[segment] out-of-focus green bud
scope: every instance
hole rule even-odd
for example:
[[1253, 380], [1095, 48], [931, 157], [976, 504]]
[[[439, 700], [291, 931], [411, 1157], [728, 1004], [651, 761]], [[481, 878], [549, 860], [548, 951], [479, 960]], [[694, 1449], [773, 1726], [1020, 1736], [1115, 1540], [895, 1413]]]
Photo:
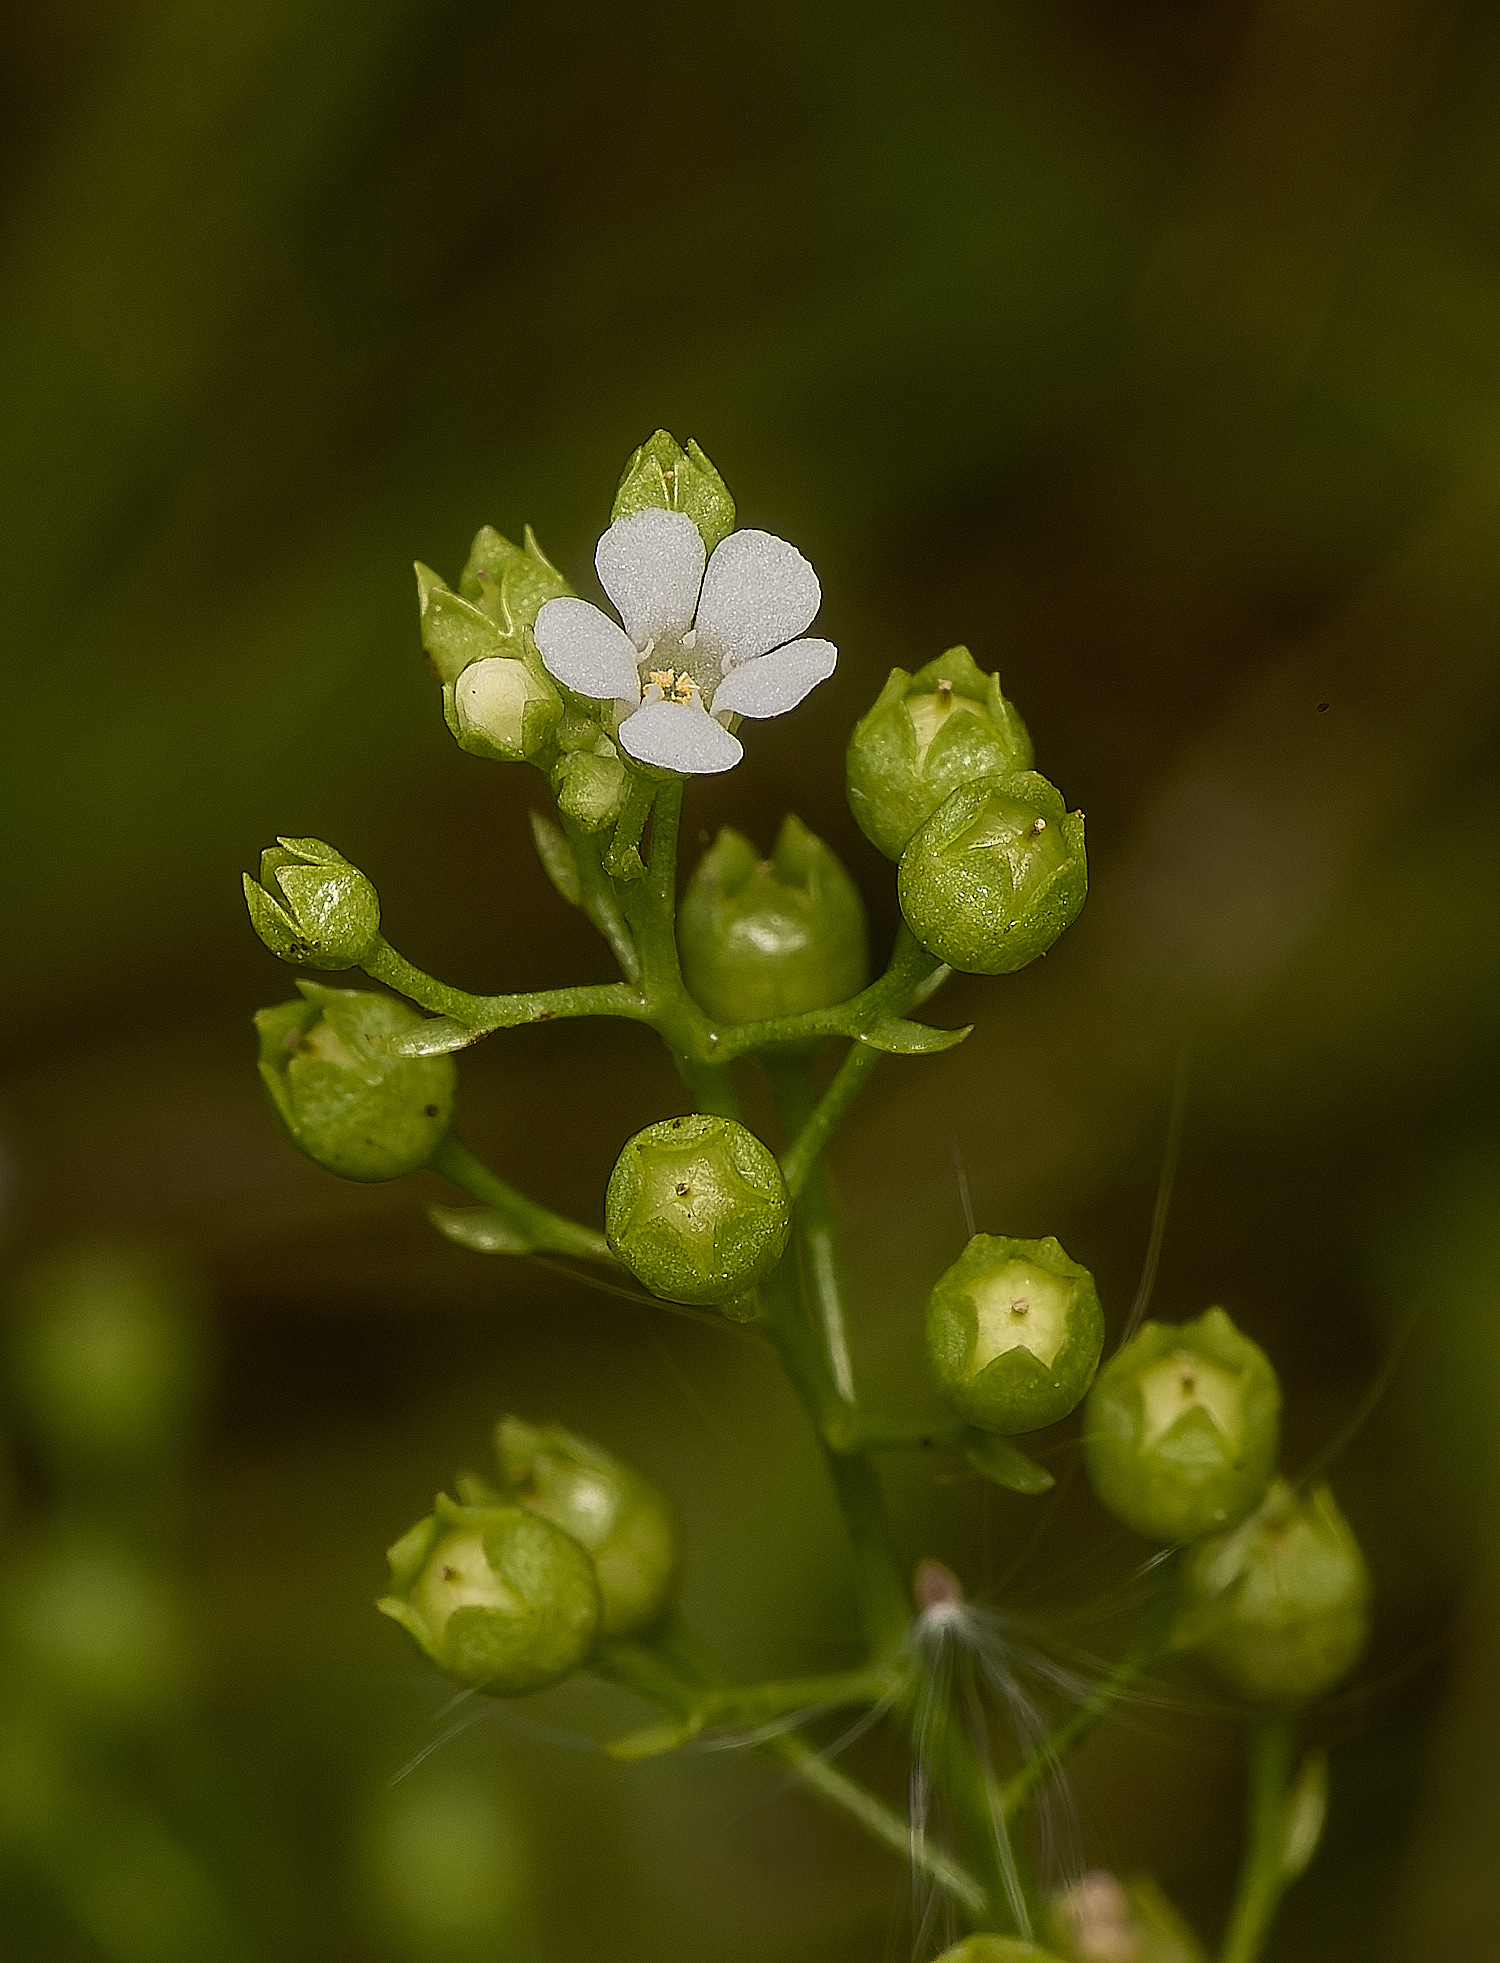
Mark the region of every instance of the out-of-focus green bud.
[[926, 1316], [926, 1347], [929, 1364], [947, 1400], [975, 1426], [1000, 1434], [1026, 1433], [1061, 1420], [1081, 1402], [1097, 1368], [1105, 1321], [1090, 1271], [1070, 1259], [1055, 1238], [1028, 1240], [980, 1234], [973, 1237], [957, 1261], [940, 1277], [929, 1299]]
[[961, 972], [991, 974], [1012, 973], [1046, 953], [1082, 908], [1087, 890], [1083, 815], [1067, 812], [1059, 792], [1041, 776], [1029, 772], [977, 780], [955, 791], [909, 842], [899, 862], [898, 893], [901, 910], [912, 932], [927, 950]]
[[723, 480], [697, 443], [690, 439], [685, 451], [668, 432], [659, 430], [632, 455], [623, 472], [611, 513], [611, 523], [644, 509], [655, 508], [683, 511], [694, 521], [708, 554], [735, 528], [735, 504]]
[[496, 1428], [496, 1451], [505, 1483], [519, 1504], [562, 1527], [593, 1559], [602, 1604], [601, 1636], [631, 1636], [659, 1621], [669, 1601], [680, 1561], [676, 1515], [665, 1495], [645, 1477], [600, 1446], [558, 1426], [534, 1427], [515, 1417], [505, 1417]]
[[1190, 1542], [1237, 1524], [1261, 1502], [1274, 1475], [1279, 1445], [1280, 1392], [1276, 1374], [1261, 1348], [1238, 1331], [1223, 1308], [1213, 1308], [1193, 1322], [1175, 1326], [1148, 1322], [1107, 1364], [1090, 1391], [1085, 1420], [1085, 1456], [1091, 1480], [1102, 1503], [1133, 1529], [1164, 1542]]
[[436, 1776], [405, 1780], [381, 1792], [369, 1811], [362, 1852], [372, 1928], [384, 1952], [393, 1932], [407, 1943], [413, 1956], [431, 1960], [497, 1958], [528, 1949], [516, 1927], [524, 1912], [533, 1860], [524, 1833], [525, 1812], [470, 1769], [444, 1766]]
[[425, 1165], [450, 1128], [457, 1070], [452, 1056], [396, 1057], [382, 1046], [386, 1040], [415, 1029], [423, 1019], [405, 1003], [372, 991], [335, 989], [304, 981], [298, 984], [305, 999], [262, 1010], [254, 1017], [260, 1041], [259, 1068], [262, 1080], [291, 1139], [308, 1157], [341, 1176], [358, 1181], [379, 1181], [401, 1176]]
[[545, 558], [528, 527], [524, 551], [487, 526], [477, 536], [457, 595], [428, 566], [416, 565], [423, 645], [443, 687], [444, 716], [461, 749], [502, 762], [534, 758], [547, 747], [562, 713], [562, 699], [537, 656], [529, 631], [542, 604], [571, 590]]
[[201, 1305], [187, 1277], [172, 1263], [137, 1250], [99, 1248], [69, 1252], [34, 1266], [18, 1284], [9, 1336], [9, 1372], [23, 1420], [62, 1458], [72, 1464], [111, 1467], [169, 1452], [180, 1440], [201, 1397], [205, 1368]]
[[1048, 1937], [1068, 1963], [1205, 1963], [1203, 1951], [1189, 1928], [1151, 1876], [1137, 1876], [1125, 1882], [1106, 1870], [1095, 1870], [1085, 1874], [1051, 1902], [1046, 1920]]
[[695, 1114], [653, 1124], [630, 1138], [618, 1158], [606, 1194], [606, 1232], [610, 1247], [647, 1289], [664, 1299], [686, 1304], [727, 1304], [749, 1292], [780, 1258], [791, 1230], [791, 1204], [778, 1163], [768, 1149], [743, 1126], [728, 1118]]
[[283, 839], [262, 854], [259, 884], [247, 874], [243, 876], [245, 895], [253, 926], [265, 945], [284, 961], [320, 969], [339, 969], [358, 966], [370, 953], [379, 935], [380, 909], [377, 893], [368, 878], [329, 846], [315, 839]]
[[4, 1581], [4, 1624], [9, 1643], [27, 1678], [66, 1711], [85, 1722], [128, 1722], [152, 1714], [182, 1695], [188, 1674], [188, 1651], [181, 1617], [173, 1593], [128, 1545], [107, 1536], [79, 1531], [36, 1544], [18, 1558]]
[[587, 833], [595, 833], [614, 823], [620, 817], [630, 790], [630, 774], [613, 741], [597, 733], [589, 748], [566, 751], [552, 769], [551, 782], [560, 812]]
[[747, 838], [724, 827], [691, 877], [681, 909], [679, 939], [684, 977], [692, 994], [711, 1017], [728, 1024], [796, 1014], [840, 1003], [861, 990], [868, 978], [867, 929], [861, 895], [834, 853], [791, 814], [783, 821], [770, 860], [762, 860]]
[[855, 728], [846, 753], [847, 785], [850, 808], [864, 833], [887, 857], [897, 861], [913, 836], [957, 788], [983, 777], [1029, 771], [1033, 758], [1030, 738], [1018, 713], [1001, 693], [998, 676], [980, 670], [966, 647], [955, 647], [912, 674], [895, 668], [875, 704]]
[[600, 1621], [600, 1600], [593, 1564], [583, 1548], [552, 1521], [510, 1504], [465, 1506], [439, 1494], [433, 1510], [389, 1550], [392, 1592], [376, 1606], [407, 1630], [424, 1654], [451, 1680], [498, 1697], [519, 1695], [546, 1688], [578, 1672], [592, 1648]]
[[1364, 1650], [1369, 1632], [1370, 1577], [1360, 1547], [1326, 1485], [1303, 1497], [1279, 1478], [1258, 1509], [1232, 1531], [1203, 1540], [1191, 1549], [1181, 1571], [1174, 1637], [1178, 1647], [1196, 1651], [1228, 1688], [1257, 1703], [1291, 1705], [1317, 1698], [1350, 1672]]
[[936, 1963], [1064, 1963], [1053, 1952], [1026, 1940], [987, 1933], [977, 1933], [966, 1938], [942, 1954]]

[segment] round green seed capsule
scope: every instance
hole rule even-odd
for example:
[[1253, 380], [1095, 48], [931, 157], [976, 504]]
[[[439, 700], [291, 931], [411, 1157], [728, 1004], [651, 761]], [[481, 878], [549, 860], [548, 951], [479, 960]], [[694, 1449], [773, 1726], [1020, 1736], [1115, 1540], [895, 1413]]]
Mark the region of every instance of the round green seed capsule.
[[575, 1674], [592, 1650], [602, 1614], [594, 1567], [586, 1551], [556, 1524], [516, 1505], [462, 1506], [440, 1494], [433, 1511], [389, 1550], [393, 1591], [376, 1606], [406, 1629], [429, 1660], [454, 1681], [496, 1696], [520, 1695], [541, 1689]]
[[980, 670], [966, 647], [954, 647], [913, 674], [895, 668], [878, 700], [852, 733], [846, 759], [848, 797], [852, 812], [867, 837], [890, 859], [898, 860], [912, 836], [958, 787], [982, 777], [1029, 770], [1032, 760], [1031, 742], [1019, 715], [1002, 694], [998, 677]]
[[675, 1512], [665, 1495], [648, 1479], [605, 1449], [558, 1426], [534, 1427], [515, 1417], [505, 1417], [496, 1428], [496, 1451], [504, 1481], [519, 1505], [559, 1526], [584, 1548], [593, 1560], [602, 1608], [600, 1633], [607, 1638], [633, 1635], [658, 1623], [669, 1604], [679, 1568], [679, 1536]]
[[916, 939], [940, 960], [963, 972], [994, 974], [1014, 972], [1046, 953], [1082, 908], [1087, 889], [1083, 817], [1066, 811], [1060, 794], [1043, 777], [1029, 772], [978, 780], [955, 791], [909, 842], [900, 861], [898, 892], [902, 912]]
[[1088, 1472], [1100, 1501], [1135, 1531], [1165, 1542], [1188, 1542], [1235, 1525], [1262, 1501], [1275, 1471], [1279, 1441], [1280, 1392], [1276, 1376], [1262, 1349], [1239, 1332], [1223, 1309], [1217, 1307], [1183, 1326], [1148, 1323], [1101, 1371], [1088, 1398], [1084, 1439]]
[[769, 860], [762, 860], [749, 840], [726, 826], [697, 867], [684, 895], [679, 935], [684, 977], [691, 992], [709, 1015], [722, 1023], [739, 1023], [797, 1014], [842, 1002], [862, 989], [869, 977], [864, 907], [857, 888], [834, 853], [794, 816], [785, 818]]
[[653, 1124], [629, 1139], [616, 1164], [606, 1194], [606, 1234], [612, 1250], [651, 1293], [684, 1304], [725, 1304], [745, 1295], [769, 1272], [785, 1248], [791, 1226], [791, 1205], [776, 1157], [743, 1126], [727, 1118], [695, 1114]]
[[1279, 1478], [1259, 1508], [1233, 1531], [1198, 1542], [1184, 1560], [1174, 1634], [1178, 1646], [1197, 1652], [1227, 1687], [1255, 1703], [1290, 1705], [1322, 1696], [1350, 1672], [1366, 1647], [1369, 1631], [1370, 1577], [1361, 1549], [1326, 1485], [1302, 1496]]
[[1054, 1237], [1034, 1241], [977, 1234], [934, 1287], [926, 1311], [926, 1346], [929, 1363], [946, 1398], [969, 1423], [1002, 1435], [1029, 1432], [1061, 1420], [1081, 1402], [1094, 1375], [1103, 1341], [1105, 1322], [1090, 1271], [1070, 1259]]
[[404, 1003], [372, 991], [334, 989], [300, 982], [304, 999], [260, 1011], [255, 1019], [260, 1041], [259, 1074], [289, 1135], [305, 1154], [330, 1171], [356, 1181], [378, 1181], [394, 1178], [424, 1167], [450, 1128], [457, 1071], [452, 1056], [408, 1058], [392, 1055], [382, 1044], [420, 1026], [422, 1018]]

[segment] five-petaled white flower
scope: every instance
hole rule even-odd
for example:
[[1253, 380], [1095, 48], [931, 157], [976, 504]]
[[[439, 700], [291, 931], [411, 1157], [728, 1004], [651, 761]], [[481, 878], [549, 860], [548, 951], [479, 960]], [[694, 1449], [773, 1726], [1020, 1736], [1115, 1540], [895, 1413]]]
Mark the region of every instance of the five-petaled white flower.
[[731, 714], [768, 719], [792, 709], [836, 667], [837, 650], [823, 639], [798, 639], [821, 605], [821, 589], [811, 566], [792, 545], [759, 530], [740, 530], [723, 539], [706, 563], [702, 536], [687, 513], [649, 508], [617, 520], [599, 540], [595, 561], [600, 581], [623, 621], [623, 629], [592, 604], [572, 597], [549, 600], [537, 614], [533, 634], [544, 665], [555, 678], [579, 694], [620, 705], [618, 741], [638, 761], [688, 775], [727, 771], [742, 757], [742, 746], [723, 724]]

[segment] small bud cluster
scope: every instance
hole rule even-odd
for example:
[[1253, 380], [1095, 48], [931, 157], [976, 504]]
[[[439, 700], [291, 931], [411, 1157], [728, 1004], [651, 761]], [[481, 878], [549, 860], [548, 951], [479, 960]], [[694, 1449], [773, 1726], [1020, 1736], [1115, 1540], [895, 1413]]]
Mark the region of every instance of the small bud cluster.
[[954, 648], [912, 675], [898, 668], [850, 739], [846, 767], [850, 808], [871, 842], [899, 864], [898, 891], [903, 917], [920, 943], [943, 962], [964, 972], [991, 974], [1015, 972], [1048, 951], [1082, 908], [1087, 886], [1083, 817], [1067, 811], [1059, 792], [1031, 769], [1032, 745], [1018, 714], [1001, 693], [998, 678], [981, 671], [966, 648]]
[[459, 1481], [463, 1502], [439, 1494], [433, 1510], [389, 1550], [391, 1592], [376, 1605], [406, 1630], [429, 1660], [454, 1681], [494, 1696], [522, 1696], [562, 1681], [584, 1668], [598, 1641], [641, 1634], [663, 1620], [680, 1567], [676, 1514], [663, 1494], [645, 1477], [597, 1445], [557, 1426], [537, 1427], [507, 1416], [496, 1430], [499, 1489], [467, 1476]]

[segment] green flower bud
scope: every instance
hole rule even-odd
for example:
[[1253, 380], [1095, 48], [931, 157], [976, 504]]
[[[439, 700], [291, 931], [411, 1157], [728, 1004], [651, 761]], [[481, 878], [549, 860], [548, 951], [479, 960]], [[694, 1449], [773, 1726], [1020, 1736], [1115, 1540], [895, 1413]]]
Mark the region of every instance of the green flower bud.
[[1260, 1347], [1240, 1333], [1222, 1308], [1213, 1308], [1193, 1322], [1176, 1326], [1149, 1322], [1104, 1366], [1089, 1396], [1085, 1424], [1085, 1454], [1091, 1480], [1102, 1503], [1136, 1531], [1164, 1542], [1188, 1542], [1235, 1525], [1262, 1501], [1274, 1473], [1279, 1445], [1280, 1392], [1276, 1375]]
[[689, 440], [685, 451], [668, 432], [659, 430], [633, 454], [621, 477], [611, 514], [611, 523], [649, 507], [684, 511], [696, 525], [709, 555], [735, 527], [735, 504], [721, 476], [695, 441]]
[[630, 791], [630, 774], [613, 742], [597, 732], [589, 748], [565, 751], [552, 770], [551, 782], [560, 812], [586, 832], [595, 833], [618, 821]]
[[545, 1688], [578, 1672], [592, 1648], [600, 1621], [600, 1600], [593, 1565], [583, 1547], [550, 1521], [513, 1504], [463, 1506], [440, 1494], [432, 1511], [389, 1550], [392, 1593], [376, 1603], [377, 1608], [405, 1628], [429, 1660], [454, 1681], [499, 1697], [519, 1695]]
[[378, 938], [380, 919], [379, 898], [367, 877], [332, 848], [316, 839], [283, 839], [262, 854], [259, 884], [248, 875], [243, 876], [245, 897], [255, 931], [270, 950], [284, 961], [320, 969], [339, 969], [357, 966], [370, 954]]
[[161, 1577], [126, 1544], [95, 1532], [80, 1529], [23, 1551], [6, 1577], [3, 1602], [7, 1646], [30, 1680], [75, 1717], [118, 1723], [154, 1714], [182, 1696], [189, 1671], [188, 1647], [176, 1598]]
[[977, 1933], [966, 1938], [942, 1954], [936, 1963], [1063, 1963], [1054, 1953], [1026, 1940], [987, 1933]]
[[926, 1313], [926, 1348], [930, 1366], [947, 1400], [970, 1423], [1000, 1435], [1029, 1432], [1061, 1420], [1082, 1401], [1097, 1367], [1104, 1334], [1103, 1313], [1090, 1271], [1070, 1259], [1054, 1237], [1032, 1240], [975, 1235], [932, 1290]]
[[833, 852], [791, 814], [782, 823], [770, 860], [761, 860], [749, 840], [726, 826], [691, 877], [681, 909], [679, 938], [684, 977], [692, 994], [709, 1015], [724, 1023], [756, 1021], [832, 1006], [859, 992], [869, 978], [865, 910], [857, 888]]
[[977, 780], [955, 791], [908, 843], [900, 862], [897, 891], [902, 912], [915, 937], [940, 960], [963, 972], [990, 974], [1012, 973], [1045, 954], [1080, 911], [1088, 890], [1082, 813], [1068, 813], [1056, 788], [1033, 772]]
[[1028, 771], [1033, 759], [1030, 738], [1016, 710], [1001, 694], [998, 676], [980, 671], [966, 647], [955, 647], [912, 674], [894, 668], [875, 705], [856, 726], [846, 751], [847, 788], [850, 807], [863, 832], [887, 857], [897, 861], [913, 835], [958, 788], [979, 778]]
[[456, 1080], [455, 1060], [449, 1055], [409, 1058], [390, 1055], [383, 1042], [419, 1026], [423, 1019], [405, 1003], [372, 991], [334, 989], [304, 981], [298, 984], [305, 999], [257, 1012], [255, 1021], [260, 1041], [259, 1068], [262, 1080], [291, 1139], [309, 1158], [343, 1177], [364, 1182], [392, 1179], [425, 1166], [450, 1127]]
[[496, 1428], [496, 1450], [504, 1481], [520, 1505], [561, 1527], [592, 1556], [601, 1600], [601, 1636], [630, 1636], [659, 1622], [669, 1600], [680, 1563], [676, 1515], [665, 1495], [645, 1477], [600, 1446], [558, 1426], [534, 1427], [515, 1417], [505, 1417]]
[[790, 1233], [791, 1205], [777, 1160], [757, 1138], [735, 1121], [717, 1116], [689, 1115], [649, 1126], [627, 1141], [611, 1176], [606, 1197], [606, 1233], [611, 1248], [648, 1290], [666, 1299], [686, 1304], [725, 1304], [749, 1292], [780, 1258]]
[[67, 1253], [30, 1269], [18, 1286], [9, 1334], [10, 1373], [23, 1417], [57, 1455], [71, 1465], [108, 1469], [170, 1451], [182, 1438], [200, 1398], [205, 1374], [201, 1306], [189, 1281], [175, 1266], [137, 1251], [101, 1248]]
[[1255, 1703], [1298, 1704], [1320, 1696], [1350, 1672], [1364, 1650], [1369, 1634], [1370, 1577], [1361, 1549], [1326, 1485], [1303, 1497], [1279, 1478], [1257, 1510], [1232, 1531], [1203, 1540], [1191, 1549], [1182, 1567], [1174, 1636], [1178, 1647], [1195, 1650], [1229, 1688]]
[[546, 600], [570, 593], [569, 585], [546, 560], [528, 527], [524, 551], [487, 526], [476, 537], [457, 595], [427, 566], [416, 566], [424, 648], [443, 687], [444, 716], [457, 742], [468, 752], [502, 762], [534, 758], [547, 747], [562, 713], [562, 698], [538, 658], [528, 630]]

